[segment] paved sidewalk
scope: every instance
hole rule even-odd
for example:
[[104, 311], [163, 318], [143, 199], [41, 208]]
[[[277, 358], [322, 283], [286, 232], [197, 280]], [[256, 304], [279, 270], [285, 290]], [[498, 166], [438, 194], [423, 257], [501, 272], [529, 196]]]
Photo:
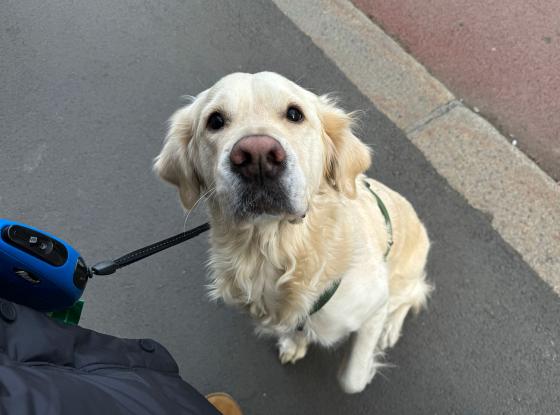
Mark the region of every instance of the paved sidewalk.
[[[150, 169], [153, 157], [160, 151], [167, 117], [181, 104], [180, 95], [196, 94], [230, 71], [276, 70], [319, 93], [336, 91], [347, 109], [365, 109], [360, 136], [376, 151], [371, 174], [407, 196], [427, 225], [433, 244], [428, 267], [429, 278], [437, 286], [427, 311], [406, 321], [403, 337], [386, 358], [396, 367], [386, 368], [361, 395], [344, 395], [334, 379], [346, 346], [330, 351], [313, 347], [307, 357], [296, 365], [280, 366], [273, 341], [256, 338], [248, 317], [207, 299], [205, 287], [207, 239], [203, 236], [127, 268], [110, 278], [97, 277], [88, 285], [82, 325], [125, 337], [153, 337], [167, 346], [178, 360], [183, 376], [203, 392], [226, 390], [239, 399], [247, 415], [498, 414], [553, 414], [560, 405], [560, 337], [558, 297], [495, 229], [489, 214], [471, 207], [458, 182], [441, 175], [428, 156], [432, 135], [440, 146], [451, 129], [444, 123], [468, 109], [446, 106], [449, 95], [435, 80], [420, 76], [431, 84], [431, 99], [408, 94], [417, 106], [398, 113], [404, 101], [399, 86], [412, 87], [422, 68], [402, 54], [381, 55], [370, 53], [377, 46], [396, 53], [395, 46], [378, 37], [375, 44], [364, 44], [363, 55], [328, 37], [353, 27], [340, 24], [318, 26], [319, 34], [310, 35], [307, 26], [328, 13], [323, 4], [309, 17], [295, 0], [289, 18], [270, 1], [95, 1], [32, 0], [0, 3], [0, 67], [0, 178], [0, 214], [58, 234], [76, 246], [90, 263], [132, 250], [183, 229], [184, 217], [174, 190], [158, 181]], [[363, 58], [362, 66], [337, 59], [329, 44]], [[191, 226], [205, 219], [200, 210], [189, 218]], [[485, 124], [481, 127], [492, 141], [497, 133]], [[438, 118], [432, 111], [444, 108], [450, 111]], [[372, 83], [380, 91], [371, 101]], [[296, 15], [307, 20], [294, 25]], [[323, 46], [320, 35], [328, 36]], [[518, 165], [530, 169], [524, 160]]]
[[560, 2], [543, 0], [476, 0], [466, 1], [434, 0], [424, 3], [417, 0], [354, 0], [352, 1], [385, 30], [394, 37], [437, 78], [471, 107], [475, 108], [502, 131], [510, 141], [516, 140], [519, 147], [556, 180], [560, 180]]

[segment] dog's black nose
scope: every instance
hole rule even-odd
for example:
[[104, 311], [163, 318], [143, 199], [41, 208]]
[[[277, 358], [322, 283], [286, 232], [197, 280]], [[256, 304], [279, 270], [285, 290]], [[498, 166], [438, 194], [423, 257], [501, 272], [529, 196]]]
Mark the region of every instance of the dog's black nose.
[[256, 182], [263, 183], [268, 179], [276, 179], [282, 172], [285, 168], [286, 153], [284, 149], [278, 141], [270, 136], [260, 135], [245, 136], [235, 144], [230, 154], [230, 158], [232, 170], [247, 180]]

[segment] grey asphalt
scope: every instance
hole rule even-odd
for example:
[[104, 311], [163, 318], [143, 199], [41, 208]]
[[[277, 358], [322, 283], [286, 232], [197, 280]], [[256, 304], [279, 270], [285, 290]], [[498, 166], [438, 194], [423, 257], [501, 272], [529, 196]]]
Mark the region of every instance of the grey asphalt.
[[[437, 288], [426, 312], [407, 320], [403, 338], [386, 357], [391, 364], [361, 395], [345, 396], [336, 384], [336, 371], [346, 346], [330, 351], [313, 348], [304, 360], [294, 366], [280, 366], [272, 340], [255, 338], [249, 318], [235, 311], [208, 301], [204, 293], [207, 241], [204, 236], [123, 270], [113, 277], [96, 277], [87, 288], [82, 326], [118, 336], [156, 338], [176, 356], [183, 377], [204, 393], [223, 389], [234, 395], [248, 414], [555, 414], [560, 412], [559, 323], [560, 301], [491, 227], [492, 218], [474, 209], [440, 177], [407, 138], [357, 90], [319, 49], [270, 3], [257, 1], [48, 1], [3, 1], [0, 8], [0, 216], [20, 220], [54, 233], [74, 244], [89, 262], [113, 257], [180, 231], [185, 220], [174, 190], [158, 181], [151, 172], [151, 160], [159, 151], [167, 117], [181, 104], [181, 95], [198, 93], [229, 72], [275, 70], [317, 92], [337, 92], [346, 108], [364, 110], [360, 136], [376, 150], [372, 174], [412, 200], [434, 240], [427, 271]], [[200, 211], [189, 219], [188, 228], [205, 220]]]

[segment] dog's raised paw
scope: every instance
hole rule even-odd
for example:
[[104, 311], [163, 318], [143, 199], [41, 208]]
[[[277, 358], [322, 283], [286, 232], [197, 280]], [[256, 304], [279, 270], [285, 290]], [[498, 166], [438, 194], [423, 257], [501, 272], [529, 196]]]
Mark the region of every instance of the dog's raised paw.
[[282, 364], [291, 363], [293, 364], [304, 357], [307, 351], [307, 343], [303, 337], [283, 337], [278, 341], [279, 357]]

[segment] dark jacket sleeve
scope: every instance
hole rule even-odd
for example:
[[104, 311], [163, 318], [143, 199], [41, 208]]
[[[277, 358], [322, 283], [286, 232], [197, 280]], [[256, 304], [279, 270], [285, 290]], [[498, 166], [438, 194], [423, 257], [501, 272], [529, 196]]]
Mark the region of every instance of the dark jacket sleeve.
[[95, 414], [203, 414], [220, 415], [203, 396], [179, 377], [177, 365], [166, 349], [155, 341], [147, 339], [136, 340], [115, 338], [78, 327], [59, 323], [34, 310], [0, 299], [0, 414], [18, 415], [39, 414], [78, 414], [82, 415]]

